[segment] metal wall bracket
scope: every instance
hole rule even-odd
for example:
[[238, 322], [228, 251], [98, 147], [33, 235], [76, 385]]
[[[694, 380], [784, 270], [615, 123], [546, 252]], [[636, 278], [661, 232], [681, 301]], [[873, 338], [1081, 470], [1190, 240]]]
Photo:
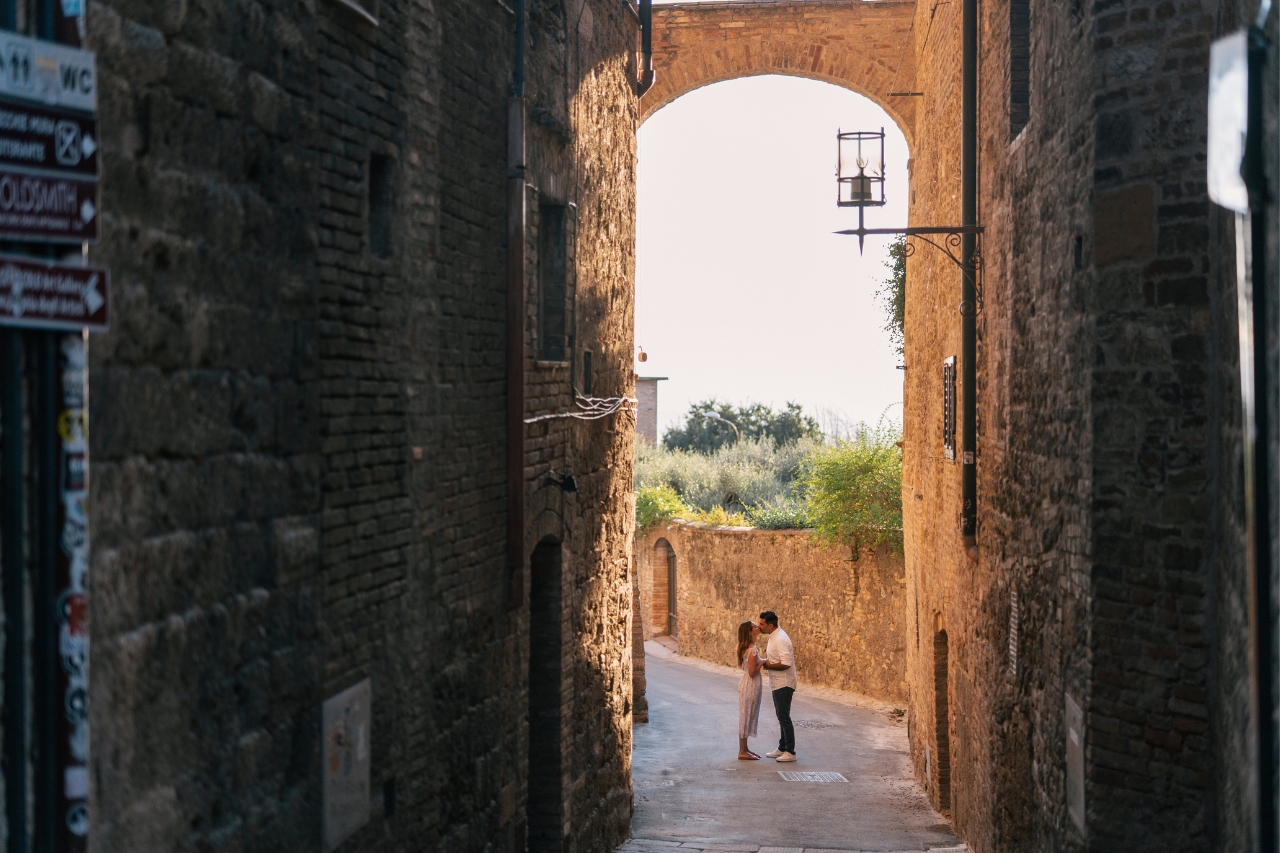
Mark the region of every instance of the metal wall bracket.
[[[915, 237], [923, 240], [943, 252], [962, 270], [966, 267], [962, 260], [956, 253], [962, 245], [962, 235], [970, 234], [981, 235], [984, 231], [984, 227], [979, 225], [963, 226], [933, 226], [890, 228], [865, 228], [863, 221], [863, 208], [859, 206], [859, 226], [855, 229], [849, 229], [833, 232], [840, 235], [859, 236], [859, 252], [862, 253], [866, 236], [881, 235]], [[972, 256], [972, 267], [975, 272], [981, 265], [980, 254], [976, 249]], [[942, 245], [925, 235], [946, 235]], [[908, 256], [914, 253], [915, 247], [908, 241]]]
[[[962, 302], [958, 308], [962, 316], [975, 316], [982, 311], [982, 258], [980, 250], [974, 247], [968, 268], [960, 255], [964, 234], [981, 235], [984, 231], [983, 226], [933, 226], [894, 228], [864, 228], [861, 208], [859, 208], [859, 228], [833, 232], [840, 235], [858, 236], [860, 253], [863, 249], [865, 237], [871, 235], [903, 236], [909, 238], [905, 243], [905, 254], [909, 257], [915, 254], [917, 247], [913, 240], [921, 240], [942, 252], [963, 272], [971, 272], [974, 278], [976, 304], [971, 306], [968, 302]], [[941, 244], [927, 235], [946, 235]]]

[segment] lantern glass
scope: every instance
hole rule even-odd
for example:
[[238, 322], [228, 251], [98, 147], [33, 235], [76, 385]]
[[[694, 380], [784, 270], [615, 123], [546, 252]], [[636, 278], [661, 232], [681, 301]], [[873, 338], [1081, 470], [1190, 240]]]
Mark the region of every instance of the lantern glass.
[[837, 168], [838, 190], [838, 206], [880, 206], [884, 204], [884, 128], [877, 132], [838, 132], [838, 157]]

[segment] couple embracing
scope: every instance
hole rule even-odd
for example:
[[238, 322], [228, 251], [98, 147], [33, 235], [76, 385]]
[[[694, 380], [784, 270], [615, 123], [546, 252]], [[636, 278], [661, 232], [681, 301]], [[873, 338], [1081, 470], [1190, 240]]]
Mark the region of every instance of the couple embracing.
[[[795, 733], [790, 713], [792, 700], [797, 684], [793, 644], [786, 632], [779, 628], [777, 615], [772, 611], [763, 611], [757, 622], [745, 621], [739, 625], [737, 657], [743, 672], [739, 685], [739, 760], [759, 760], [760, 756], [748, 749], [748, 737], [756, 736], [762, 695], [762, 669], [768, 670], [773, 702], [781, 731], [778, 748], [765, 755], [780, 762], [796, 761]], [[759, 656], [756, 640], [761, 632], [769, 637], [764, 659]]]

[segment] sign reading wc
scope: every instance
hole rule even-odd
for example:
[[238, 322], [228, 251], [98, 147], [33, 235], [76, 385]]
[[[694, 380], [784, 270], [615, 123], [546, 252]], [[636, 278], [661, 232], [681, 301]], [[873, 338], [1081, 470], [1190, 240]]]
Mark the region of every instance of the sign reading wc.
[[0, 98], [11, 98], [68, 108], [94, 114], [97, 108], [97, 89], [95, 57], [92, 52], [13, 34], [5, 34], [0, 40], [0, 60], [4, 64], [0, 76]]

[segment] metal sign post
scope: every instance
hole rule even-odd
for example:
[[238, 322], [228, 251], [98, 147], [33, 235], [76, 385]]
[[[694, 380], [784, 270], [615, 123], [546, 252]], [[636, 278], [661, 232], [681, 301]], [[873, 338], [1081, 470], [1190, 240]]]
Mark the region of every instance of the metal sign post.
[[[98, 237], [99, 144], [96, 120], [97, 88], [95, 56], [77, 47], [0, 32], [0, 239], [12, 241], [0, 259], [0, 513], [3, 517], [0, 563], [5, 614], [4, 688], [5, 692], [4, 773], [9, 853], [78, 853], [87, 849], [89, 828], [88, 629], [88, 333], [108, 328], [109, 272], [84, 265], [89, 243]], [[40, 0], [35, 18], [41, 35], [78, 45], [83, 33], [83, 7], [78, 0]], [[51, 261], [74, 245], [73, 254], [62, 262]]]
[[1251, 775], [1257, 850], [1273, 853], [1277, 846], [1277, 750], [1280, 739], [1274, 716], [1277, 691], [1274, 666], [1276, 658], [1276, 611], [1272, 600], [1274, 535], [1270, 391], [1274, 379], [1269, 374], [1268, 353], [1275, 336], [1267, 321], [1272, 287], [1266, 267], [1267, 217], [1267, 189], [1264, 175], [1262, 77], [1268, 45], [1262, 30], [1270, 4], [1264, 3], [1255, 27], [1217, 39], [1211, 46], [1208, 109], [1207, 183], [1210, 200], [1235, 213], [1237, 304], [1243, 433], [1242, 437], [1246, 539], [1245, 568], [1248, 603], [1252, 740], [1256, 762]]

